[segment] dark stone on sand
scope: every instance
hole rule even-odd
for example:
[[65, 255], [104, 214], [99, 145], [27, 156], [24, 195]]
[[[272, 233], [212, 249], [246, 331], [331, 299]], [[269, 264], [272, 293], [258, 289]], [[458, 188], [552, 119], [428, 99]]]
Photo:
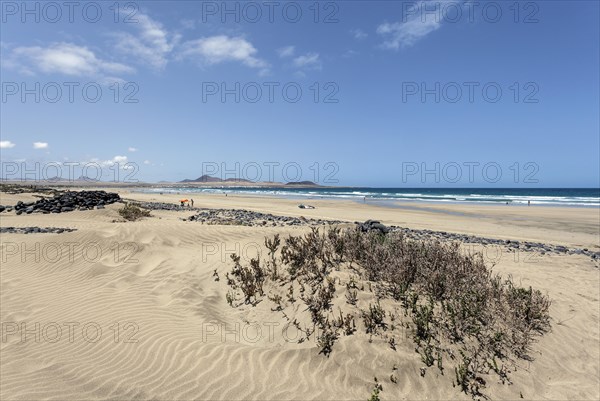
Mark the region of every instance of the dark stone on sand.
[[53, 197], [43, 198], [35, 202], [30, 202], [26, 203], [19, 201], [14, 207], [18, 216], [24, 212], [28, 214], [35, 212], [47, 213], [52, 212], [52, 213], [71, 212], [78, 208], [80, 210], [90, 210], [99, 205], [105, 205], [114, 203], [121, 200], [120, 196], [116, 193], [108, 193], [105, 191], [66, 191], [68, 192], [56, 193]]
[[374, 220], [368, 220], [363, 223], [359, 223], [358, 226], [358, 230], [362, 232], [378, 231], [382, 234], [386, 234], [390, 232], [390, 228], [382, 224], [378, 221]]
[[23, 234], [51, 233], [57, 233], [59, 234], [65, 232], [69, 232], [76, 231], [76, 229], [68, 228], [46, 227], [0, 227], [0, 233]]

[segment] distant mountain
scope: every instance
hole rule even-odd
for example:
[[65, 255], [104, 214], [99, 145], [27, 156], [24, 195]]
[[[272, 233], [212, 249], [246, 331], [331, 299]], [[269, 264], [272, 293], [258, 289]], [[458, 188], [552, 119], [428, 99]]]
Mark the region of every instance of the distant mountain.
[[[72, 181], [72, 179], [64, 178], [59, 176], [55, 176], [46, 179], [43, 181], [52, 182]], [[85, 176], [79, 176], [75, 181], [97, 182], [100, 182], [100, 180], [92, 178]]]
[[236, 178], [228, 178], [224, 180], [221, 180], [223, 179], [217, 177], [213, 177], [209, 175], [202, 175], [202, 176], [196, 179], [185, 179], [181, 181], [178, 182], [183, 183], [188, 183], [205, 182], [203, 183], [210, 182], [216, 182], [214, 183], [221, 182], [253, 182], [251, 181], [246, 179]]
[[311, 181], [297, 181], [293, 182], [289, 182], [284, 185], [294, 186], [292, 185], [310, 186], [319, 186], [319, 185]]
[[83, 175], [79, 177], [78, 176], [77, 181], [89, 181], [98, 182], [101, 180], [84, 176]]

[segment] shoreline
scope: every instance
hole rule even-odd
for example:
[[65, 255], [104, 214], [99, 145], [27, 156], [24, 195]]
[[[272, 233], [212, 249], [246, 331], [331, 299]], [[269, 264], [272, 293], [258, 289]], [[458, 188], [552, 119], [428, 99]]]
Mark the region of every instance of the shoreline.
[[[160, 193], [186, 195], [199, 194], [228, 194], [232, 196], [259, 196], [293, 199], [298, 201], [333, 200], [350, 200], [360, 203], [385, 203], [391, 207], [407, 207], [412, 204], [421, 205], [480, 205], [529, 206], [600, 209], [600, 188], [523, 188], [519, 187], [495, 188], [478, 187], [450, 188], [442, 187], [420, 188], [397, 187], [399, 188], [305, 185], [287, 185], [282, 183], [262, 182], [251, 183], [243, 182], [205, 183], [130, 183], [58, 181], [52, 182], [39, 181], [34, 183], [18, 181], [0, 181], [0, 185], [14, 185], [26, 187], [69, 189], [83, 188], [87, 189], [124, 190], [141, 193], [156, 194]], [[529, 195], [510, 193], [515, 191], [587, 191], [599, 196], [572, 196], [548, 195], [532, 193]], [[501, 191], [495, 194], [489, 191]], [[396, 195], [389, 195], [395, 191]]]
[[[326, 193], [321, 194], [317, 192], [311, 193], [300, 193], [295, 191], [296, 188], [265, 187], [261, 188], [241, 187], [221, 188], [217, 187], [195, 188], [176, 188], [160, 187], [146, 190], [141, 188], [135, 192], [148, 193], [160, 193], [159, 189], [167, 189], [162, 193], [171, 194], [183, 194], [191, 196], [193, 194], [220, 194], [275, 197], [293, 199], [300, 201], [305, 200], [322, 200], [326, 199], [339, 200], [352, 200], [360, 203], [369, 202], [401, 202], [431, 204], [460, 204], [477, 205], [481, 204], [496, 205], [519, 206], [527, 205], [526, 199], [507, 199], [495, 200], [455, 199], [447, 197], [457, 197], [482, 196], [479, 194], [457, 194], [450, 191], [436, 198], [432, 195], [427, 194], [414, 195], [414, 197], [368, 195], [365, 191], [361, 194], [348, 192], [344, 193], [344, 189], [356, 192], [368, 190], [387, 190], [387, 188], [338, 187], [297, 188], [302, 190], [309, 189], [318, 189], [322, 190], [335, 189], [343, 190], [336, 194]], [[557, 197], [546, 200], [540, 200], [541, 195], [531, 195], [532, 201], [530, 206], [559, 207], [573, 207], [600, 208], [600, 198], [589, 197], [591, 204], [582, 202], [556, 201]], [[487, 191], [487, 188], [458, 188], [457, 190]], [[393, 188], [397, 190], [419, 191], [419, 188]], [[422, 188], [423, 193], [432, 190], [439, 191], [441, 188]], [[594, 188], [579, 188], [574, 190], [597, 190]], [[518, 188], [522, 190], [541, 190], [538, 188], [529, 189], [525, 188]], [[511, 196], [509, 195], [488, 195], [493, 199], [494, 196]], [[522, 197], [525, 195], [515, 195], [514, 197]], [[515, 190], [506, 187], [507, 191]], [[546, 190], [557, 190], [553, 187]], [[569, 190], [564, 187], [558, 190]]]
[[[394, 225], [415, 229], [425, 229], [496, 238], [540, 241], [547, 239], [549, 243], [560, 244], [566, 239], [565, 244], [600, 249], [600, 215], [597, 208], [512, 206], [508, 208], [504, 205], [445, 204], [428, 204], [424, 203], [417, 208], [413, 204], [388, 206], [374, 203], [363, 203], [348, 199], [313, 199], [310, 203], [316, 209], [299, 209], [297, 200], [283, 197], [249, 194], [235, 194], [227, 196], [213, 193], [202, 193], [194, 197], [196, 207], [246, 209], [259, 212], [286, 215], [337, 219], [351, 222], [371, 219], [378, 220], [387, 225]], [[177, 203], [181, 195], [175, 194], [142, 193], [127, 191], [122, 197], [143, 201], [152, 201]], [[566, 227], [571, 227], [572, 233], [565, 234]]]
[[[165, 192], [161, 195], [182, 195], [190, 196], [194, 194], [198, 196], [222, 196], [226, 193], [230, 197], [239, 197], [284, 199], [298, 201], [338, 201], [343, 202], [347, 201], [362, 204], [378, 205], [378, 203], [384, 207], [394, 207], [409, 208], [414, 204], [419, 204], [425, 206], [437, 206], [454, 205], [477, 206], [502, 206], [531, 208], [535, 207], [554, 208], [577, 209], [596, 209], [600, 210], [600, 205], [587, 205], [583, 204], [579, 205], [554, 203], [556, 204], [547, 204], [533, 203], [529, 206], [522, 203], [511, 203], [484, 201], [425, 200], [421, 199], [376, 198], [367, 198], [365, 203], [362, 197], [350, 197], [319, 195], [301, 196], [290, 194], [278, 194], [256, 193], [242, 191], [236, 192], [206, 192]], [[137, 190], [131, 190], [131, 193], [148, 194], [161, 196], [160, 192]], [[99, 187], [97, 188], [109, 190], [109, 187]], [[221, 189], [219, 188], [205, 188], [208, 189]]]
[[[357, 332], [337, 340], [329, 357], [320, 354], [318, 341], [290, 342], [282, 335], [241, 338], [205, 333], [215, 322], [226, 325], [227, 333], [239, 326], [242, 334], [252, 324], [278, 326], [283, 334], [290, 327], [268, 298], [256, 306], [244, 305], [234, 308], [227, 301], [231, 289], [226, 280], [233, 270], [232, 253], [240, 255], [245, 266], [259, 249], [266, 259], [265, 237], [303, 236], [323, 220], [342, 220], [341, 227], [353, 227], [355, 221], [378, 220], [387, 226], [405, 227], [408, 238], [459, 242], [465, 252], [480, 253], [491, 270], [524, 288], [534, 287], [549, 297], [552, 330], [533, 344], [533, 361], [511, 373], [511, 386], [485, 375], [493, 399], [546, 399], [598, 399], [597, 379], [600, 367], [598, 311], [600, 270], [598, 263], [600, 215], [595, 208], [546, 208], [522, 206], [446, 204], [403, 207], [335, 199], [310, 200], [315, 209], [299, 209], [297, 200], [272, 196], [205, 194], [194, 195], [195, 207], [207, 209], [207, 214], [194, 209], [152, 210], [149, 217], [126, 223], [120, 216], [121, 203], [54, 214], [1, 212], [0, 225], [0, 237], [5, 263], [1, 263], [1, 320], [16, 330], [25, 324], [30, 333], [40, 321], [40, 331], [54, 341], [51, 322], [80, 322], [80, 327], [100, 327], [105, 334], [97, 343], [86, 341], [79, 330], [72, 343], [65, 332], [58, 342], [35, 341], [33, 334], [22, 344], [20, 333], [8, 334], [2, 349], [2, 397], [7, 399], [32, 398], [21, 386], [24, 378], [64, 399], [124, 398], [143, 387], [149, 398], [168, 399], [172, 393], [182, 393], [181, 372], [185, 372], [185, 390], [199, 399], [217, 399], [207, 388], [216, 388], [225, 398], [264, 399], [264, 391], [277, 383], [277, 399], [309, 398], [317, 389], [324, 399], [366, 399], [373, 376], [382, 381], [388, 399], [469, 399], [452, 384], [454, 361], [448, 360], [446, 375], [433, 368], [420, 375], [423, 363], [409, 337], [398, 337], [393, 350], [387, 340], [365, 334], [361, 315], [375, 299], [369, 285], [359, 294], [356, 314]], [[130, 188], [96, 188], [118, 193], [126, 201], [177, 204], [181, 194], [138, 193]], [[338, 282], [336, 307], [348, 308], [345, 295], [350, 272], [336, 272]], [[37, 201], [36, 193], [1, 194], [0, 205]], [[167, 378], [155, 387], [147, 385], [148, 368]], [[230, 224], [218, 220], [230, 217], [253, 220], [253, 225]], [[311, 379], [340, 374], [349, 379], [340, 382]], [[86, 384], [103, 377], [100, 391]], [[115, 366], [106, 360], [128, 360], [134, 362]], [[116, 343], [113, 330], [118, 323], [122, 335]], [[241, 377], [244, 383], [231, 387], [231, 377]], [[213, 214], [212, 210], [236, 209], [235, 213]], [[401, 385], [396, 386], [389, 377], [396, 371]], [[267, 289], [277, 292], [287, 290], [278, 284]], [[6, 361], [28, 359], [27, 366]], [[58, 367], [53, 375], [48, 375], [48, 364]], [[394, 311], [390, 300], [381, 302], [390, 311]], [[299, 382], [308, 390], [297, 392]], [[278, 374], [292, 369], [299, 374]], [[311, 224], [295, 225], [299, 220]]]

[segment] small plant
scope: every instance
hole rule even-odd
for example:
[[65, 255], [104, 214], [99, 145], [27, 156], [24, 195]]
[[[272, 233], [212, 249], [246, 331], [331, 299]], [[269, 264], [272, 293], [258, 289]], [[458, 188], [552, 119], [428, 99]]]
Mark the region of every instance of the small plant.
[[348, 290], [346, 293], [346, 298], [347, 302], [351, 305], [356, 305], [356, 304], [358, 300], [358, 294], [357, 290]]
[[231, 257], [234, 263], [231, 274], [235, 281], [235, 286], [241, 289], [245, 297], [245, 303], [255, 305], [259, 302], [259, 296], [264, 296], [263, 285], [266, 275], [260, 264], [260, 258], [250, 260], [250, 267], [245, 267], [240, 264], [240, 257], [236, 254], [232, 254]]
[[281, 295], [277, 294], [273, 295], [271, 295], [269, 296], [269, 300], [270, 300], [276, 304], [276, 308], [272, 310], [276, 311], [280, 311], [283, 310], [282, 303], [282, 299]]
[[339, 319], [334, 320], [334, 326], [343, 329], [344, 335], [352, 335], [356, 331], [356, 327], [355, 320], [353, 315], [348, 314], [344, 317], [342, 312], [340, 309], [340, 314]]
[[317, 338], [317, 344], [320, 349], [319, 353], [323, 353], [324, 355], [328, 357], [332, 350], [334, 344], [338, 337], [337, 331], [327, 323], [326, 323], [321, 330], [320, 334]]
[[119, 215], [126, 220], [131, 221], [135, 221], [144, 217], [151, 217], [150, 211], [140, 208], [137, 204], [127, 203], [124, 207], [118, 210]]
[[466, 393], [469, 388], [469, 378], [468, 365], [469, 361], [465, 361], [468, 363], [461, 363], [455, 368], [456, 384], [460, 386], [461, 390]]
[[293, 284], [290, 284], [289, 288], [288, 289], [287, 298], [289, 302], [293, 304], [296, 300], [294, 297], [294, 293]]
[[226, 300], [228, 304], [232, 307], [235, 300], [235, 293], [231, 290], [229, 290], [226, 295]]
[[217, 269], [214, 269], [213, 275], [214, 279], [214, 281], [220, 281], [220, 279], [219, 275], [217, 271]]
[[319, 324], [322, 323], [324, 317], [323, 312], [330, 309], [332, 300], [335, 293], [335, 286], [333, 282], [330, 278], [326, 278], [325, 283], [320, 283], [312, 288], [312, 294], [308, 295], [304, 294], [302, 298], [307, 305], [309, 311], [311, 312], [313, 323]]
[[278, 233], [271, 239], [265, 238], [265, 246], [268, 250], [270, 259], [268, 263], [268, 268], [270, 272], [270, 276], [272, 280], [277, 280], [279, 276], [278, 277], [277, 261], [275, 255], [281, 243], [280, 238]]
[[421, 358], [424, 364], [429, 367], [433, 365], [435, 360], [433, 354], [433, 348], [431, 344], [428, 344], [421, 348]]
[[415, 333], [414, 338], [418, 346], [423, 340], [429, 344], [432, 335], [430, 329], [430, 325], [433, 321], [433, 300], [430, 299], [429, 305], [423, 305], [415, 306], [415, 310], [416, 312], [413, 317], [413, 321], [415, 324]]
[[387, 326], [384, 322], [385, 313], [378, 300], [375, 305], [371, 304], [369, 306], [369, 311], [363, 311], [363, 318], [366, 329], [366, 334], [376, 334], [379, 328], [386, 330]]
[[367, 401], [381, 401], [379, 395], [382, 390], [383, 392], [383, 388], [382, 386], [378, 381], [376, 377], [374, 378], [375, 384], [370, 397]]

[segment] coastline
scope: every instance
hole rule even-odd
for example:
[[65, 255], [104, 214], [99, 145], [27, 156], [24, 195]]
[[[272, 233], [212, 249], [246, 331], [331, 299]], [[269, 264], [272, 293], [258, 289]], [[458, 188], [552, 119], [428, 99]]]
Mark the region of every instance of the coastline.
[[[340, 338], [330, 358], [319, 354], [316, 342], [290, 343], [277, 334], [272, 340], [263, 335], [259, 340], [206, 334], [206, 325], [216, 322], [230, 329], [255, 321], [285, 327], [285, 320], [276, 320], [268, 303], [234, 309], [227, 304], [226, 273], [232, 269], [231, 252], [247, 258], [264, 245], [264, 237], [298, 235], [310, 232], [309, 227], [268, 227], [208, 224], [186, 220], [198, 210], [151, 210], [151, 216], [135, 222], [121, 222], [118, 211], [122, 204], [112, 204], [103, 209], [53, 214], [27, 214], [2, 213], [1, 227], [65, 227], [76, 232], [28, 234], [0, 233], [4, 262], [1, 267], [1, 322], [49, 327], [51, 321], [99, 325], [105, 334], [96, 344], [81, 340], [80, 330], [72, 343], [65, 337], [58, 342], [35, 341], [32, 334], [24, 344], [18, 334], [9, 335], [2, 345], [1, 395], [3, 399], [39, 399], [40, 390], [50, 398], [79, 399], [131, 398], [138, 391], [143, 391], [145, 399], [191, 398], [210, 399], [308, 399], [317, 394], [320, 399], [365, 399], [371, 390], [374, 375], [383, 383], [387, 399], [470, 399], [452, 385], [452, 372], [419, 374], [422, 361], [408, 340], [399, 340], [395, 351], [382, 339], [371, 340], [363, 334]], [[496, 399], [595, 399], [599, 397], [597, 378], [600, 373], [600, 316], [600, 273], [598, 262], [582, 254], [529, 252], [502, 245], [487, 246], [464, 243], [465, 251], [481, 252], [493, 272], [512, 279], [521, 286], [539, 289], [550, 297], [551, 331], [534, 344], [533, 362], [522, 362], [511, 374], [512, 386], [489, 379], [486, 390]], [[297, 200], [273, 196], [204, 193], [193, 196], [196, 208], [241, 209], [282, 216], [345, 221], [353, 228], [354, 222], [374, 219], [388, 225], [518, 241], [533, 241], [599, 251], [600, 214], [593, 208], [452, 204], [420, 204], [417, 210], [405, 202], [400, 207], [338, 199], [318, 199], [309, 201], [316, 209], [299, 209]], [[128, 201], [179, 203], [180, 194], [141, 193], [132, 188], [109, 188]], [[0, 194], [0, 205], [38, 199], [32, 194]], [[135, 343], [114, 340], [114, 324], [137, 328], [121, 333], [128, 336], [134, 333]], [[52, 250], [57, 248], [75, 250], [56, 261]], [[400, 385], [394, 385], [388, 377], [397, 364]], [[36, 383], [35, 390], [22, 386], [23, 380]], [[344, 379], [322, 381], [322, 377], [339, 377]], [[149, 381], [148, 372], [162, 380]], [[5, 255], [10, 246], [18, 250]], [[102, 252], [95, 258], [94, 249]]]
[[[569, 244], [600, 247], [598, 236], [600, 224], [599, 208], [517, 206], [496, 205], [452, 204], [448, 203], [441, 205], [424, 202], [415, 210], [412, 202], [398, 202], [392, 207], [369, 202], [363, 203], [345, 199], [313, 199], [308, 203], [316, 209], [299, 209], [299, 200], [282, 197], [253, 194], [233, 194], [226, 196], [213, 193], [196, 194], [195, 205], [200, 207], [235, 208], [294, 216], [329, 218], [351, 222], [372, 219], [380, 220], [383, 224], [419, 229], [429, 229], [510, 239], [537, 240], [547, 239], [551, 242], [558, 243], [568, 238]], [[181, 196], [177, 194], [153, 194], [131, 192], [123, 197], [139, 200], [177, 203]], [[575, 232], [569, 236], [564, 235], [567, 227], [571, 227]], [[543, 234], [539, 227], [545, 227]]]

